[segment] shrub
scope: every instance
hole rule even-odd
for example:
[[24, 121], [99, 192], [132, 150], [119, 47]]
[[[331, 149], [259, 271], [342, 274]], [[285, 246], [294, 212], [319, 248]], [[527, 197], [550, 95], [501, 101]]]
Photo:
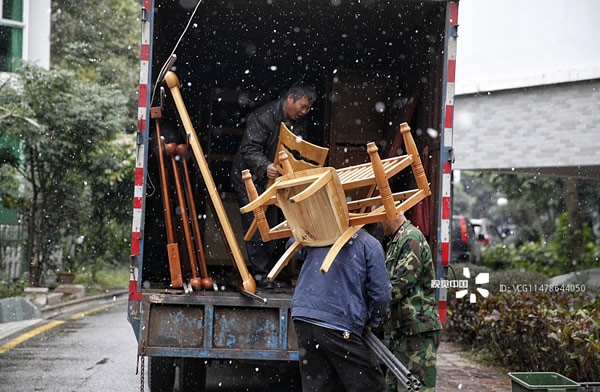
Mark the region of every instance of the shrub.
[[549, 243], [544, 244], [537, 242], [526, 242], [517, 249], [512, 266], [514, 268], [532, 270], [551, 276], [560, 274], [562, 270], [561, 265], [567, 262], [567, 261], [560, 258], [556, 251], [557, 248], [555, 244]]
[[555, 371], [578, 381], [600, 380], [600, 298], [595, 294], [564, 292], [538, 292], [517, 292], [493, 293], [486, 299], [478, 297], [477, 303], [472, 304], [467, 299], [456, 300], [453, 293], [449, 293], [448, 319], [446, 329], [453, 340], [472, 349], [490, 351], [496, 360], [514, 371]]
[[87, 294], [91, 295], [108, 290], [115, 289], [124, 289], [128, 288], [129, 282], [129, 269], [125, 266], [120, 266], [115, 268], [108, 268], [96, 271], [94, 274], [91, 269], [83, 269], [77, 272], [75, 283], [85, 285], [87, 290]]
[[[551, 240], [547, 242], [526, 242], [517, 247], [507, 241], [503, 244], [498, 245], [485, 249], [482, 254], [482, 264], [494, 270], [509, 268], [537, 271], [549, 276], [557, 275], [588, 268], [597, 267], [600, 261], [600, 246], [594, 245], [592, 231], [585, 222], [582, 230], [572, 230], [568, 225], [567, 213], [562, 213], [558, 220], [556, 228]], [[582, 237], [584, 245], [584, 251], [580, 260], [574, 260], [572, 249], [573, 237]]]
[[507, 270], [495, 271], [491, 272], [488, 290], [493, 293], [498, 293], [503, 286], [509, 289], [516, 290], [512, 287], [527, 285], [538, 287], [548, 282], [548, 277], [541, 273], [534, 271], [512, 269]]
[[463, 273], [464, 267], [469, 269], [470, 278], [468, 278], [469, 282], [469, 287], [473, 287], [475, 283], [474, 277], [480, 273], [485, 272], [489, 273], [492, 271], [488, 267], [476, 264], [468, 263], [457, 263], [451, 265], [451, 270], [450, 274], [449, 279], [465, 279]]
[[486, 266], [494, 270], [503, 269], [511, 267], [513, 263], [515, 257], [516, 249], [514, 245], [508, 245], [501, 244], [486, 248], [482, 253], [482, 265]]
[[25, 288], [27, 284], [27, 273], [24, 276], [18, 279], [9, 280], [4, 275], [0, 280], [0, 299], [5, 298], [22, 296]]
[[[493, 293], [499, 292], [502, 285], [509, 289], [513, 286], [520, 285], [541, 285], [547, 283], [548, 277], [544, 274], [533, 271], [512, 269], [492, 271], [488, 267], [467, 263], [459, 263], [452, 266], [454, 274], [451, 274], [449, 279], [464, 279], [468, 280], [468, 287], [471, 288], [478, 286], [488, 290]], [[489, 283], [482, 285], [475, 285], [475, 277], [481, 272], [489, 274]], [[466, 279], [463, 275], [463, 268], [469, 268], [470, 278]]]

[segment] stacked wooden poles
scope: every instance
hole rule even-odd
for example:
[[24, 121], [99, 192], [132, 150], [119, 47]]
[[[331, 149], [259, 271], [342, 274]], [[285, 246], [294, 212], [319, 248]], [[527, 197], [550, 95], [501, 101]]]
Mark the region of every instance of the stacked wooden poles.
[[164, 152], [162, 138], [160, 130], [160, 118], [162, 118], [162, 111], [160, 107], [151, 108], [151, 118], [155, 119], [159, 161], [163, 207], [165, 218], [167, 237], [167, 250], [171, 279], [172, 288], [182, 288], [183, 282], [178, 245], [174, 238], [172, 219], [168, 189], [168, 184], [166, 174], [166, 169], [164, 159]]
[[201, 281], [203, 289], [209, 289], [213, 287], [213, 281], [208, 275], [201, 237], [200, 229], [198, 221], [198, 216], [193, 195], [187, 162], [188, 156], [188, 145], [182, 144], [177, 146], [176, 152], [179, 156], [183, 166], [186, 196], [192, 223], [192, 227], [197, 251], [197, 255], [200, 262]]
[[192, 288], [197, 289], [202, 288], [202, 281], [198, 276], [194, 247], [192, 242], [184, 195], [181, 184], [176, 161], [177, 149], [177, 145], [174, 143], [168, 143], [165, 147], [166, 152], [171, 161], [176, 189], [181, 215], [185, 238], [192, 275], [193, 276], [190, 281]]
[[256, 283], [248, 270], [231, 225], [224, 208], [223, 203], [218, 192], [195, 130], [193, 127], [179, 88], [180, 83], [175, 73], [170, 71], [165, 74], [164, 81], [170, 90], [178, 112], [187, 134], [187, 138], [201, 173], [201, 176], [205, 183], [206, 187], [224, 234], [234, 265], [240, 274], [244, 290], [254, 293], [256, 292]]

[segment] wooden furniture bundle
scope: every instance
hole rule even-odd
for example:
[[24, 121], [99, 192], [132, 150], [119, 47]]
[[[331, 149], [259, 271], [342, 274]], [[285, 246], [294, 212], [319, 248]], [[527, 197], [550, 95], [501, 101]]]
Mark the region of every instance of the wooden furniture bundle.
[[[259, 196], [247, 169], [242, 175], [251, 202], [240, 209], [244, 213], [254, 210], [258, 228], [264, 241], [293, 236], [296, 241], [283, 255], [268, 275], [268, 280], [273, 280], [301, 246], [332, 246], [321, 266], [321, 272], [326, 273], [338, 253], [344, 245], [363, 225], [396, 218], [400, 213], [408, 210], [431, 193], [416, 146], [407, 123], [402, 123], [400, 128], [407, 151], [406, 155], [381, 160], [375, 143], [369, 143], [366, 148], [372, 162], [340, 169], [326, 168], [314, 168], [295, 171], [290, 163], [290, 156], [285, 150], [279, 152], [279, 160], [284, 175], [278, 178]], [[388, 180], [410, 165], [417, 184], [416, 189], [392, 194]], [[268, 226], [263, 209], [270, 204], [277, 204], [282, 210], [286, 220], [272, 228]], [[376, 187], [380, 195], [348, 202], [345, 191], [365, 187]], [[381, 205], [376, 210], [368, 211], [371, 206]]]
[[[284, 123], [280, 124], [280, 133], [276, 150], [277, 152], [288, 151], [288, 161], [294, 171], [309, 169], [318, 167], [322, 167], [325, 162], [329, 149], [315, 145], [304, 140], [291, 132]], [[249, 241], [257, 230], [257, 220], [255, 218], [244, 238], [245, 241]], [[279, 154], [277, 154], [273, 162], [278, 171], [281, 175], [285, 174], [282, 164], [279, 159]], [[293, 152], [295, 152], [305, 159], [296, 159], [293, 155]], [[269, 179], [267, 188], [273, 185], [275, 179]]]

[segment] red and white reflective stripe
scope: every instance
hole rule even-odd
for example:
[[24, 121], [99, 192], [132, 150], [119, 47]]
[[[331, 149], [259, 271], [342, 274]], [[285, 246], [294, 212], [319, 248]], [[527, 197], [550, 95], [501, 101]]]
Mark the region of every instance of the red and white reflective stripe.
[[[150, 33], [151, 27], [148, 20], [142, 20], [141, 39], [139, 91], [138, 110], [138, 120], [137, 127], [138, 134], [145, 132], [147, 124], [147, 112], [149, 73], [150, 49]], [[140, 245], [142, 218], [144, 183], [144, 161], [145, 157], [144, 144], [140, 142], [140, 137], [136, 146], [136, 160], [133, 213], [132, 230], [131, 255], [137, 256], [140, 255]], [[138, 292], [138, 276], [137, 259], [132, 259], [133, 267], [130, 276], [130, 300], [141, 300], [141, 293]], [[143, 8], [147, 11], [152, 11], [152, 0], [143, 0]]]
[[458, 2], [451, 2], [450, 5], [450, 19], [449, 23], [451, 27], [457, 25], [458, 11]]
[[441, 231], [441, 236], [440, 240], [441, 244], [441, 265], [446, 266], [448, 265], [449, 257], [450, 227], [451, 212], [450, 205], [451, 174], [452, 166], [450, 162], [446, 162], [443, 164], [442, 187], [442, 208]]
[[[455, 80], [457, 41], [457, 36], [449, 36], [447, 41], [448, 45], [447, 50], [447, 74], [446, 97], [445, 104], [444, 135], [444, 147], [452, 147], [453, 129], [454, 99], [455, 93]], [[458, 6], [458, 2], [452, 2], [450, 5], [450, 28], [457, 26]]]
[[[457, 37], [450, 35], [447, 40], [448, 44], [447, 53], [448, 53], [446, 97], [445, 102], [444, 135], [444, 147], [452, 147], [455, 82], [456, 54], [456, 41]], [[446, 266], [449, 260], [450, 224], [451, 215], [450, 206], [451, 202], [450, 198], [451, 192], [451, 180], [452, 162], [444, 162], [443, 166], [442, 185], [441, 189], [442, 197], [442, 208], [441, 231], [441, 265]], [[458, 2], [450, 2], [450, 12], [449, 31], [457, 25], [458, 7]]]
[[447, 323], [446, 322], [447, 297], [448, 289], [447, 287], [443, 288], [440, 288], [439, 291], [439, 310], [438, 308], [441, 323], [443, 324]]
[[144, 177], [143, 164], [144, 146], [142, 144], [137, 146], [138, 159], [136, 161], [135, 177], [134, 196], [133, 223], [132, 221], [132, 243], [131, 254], [136, 256], [140, 254], [140, 247], [139, 242], [140, 238], [142, 215], [143, 191], [143, 181]]
[[139, 271], [137, 267], [131, 269], [130, 276], [130, 286], [129, 290], [130, 294], [129, 296], [129, 300], [137, 300], [137, 301], [141, 300], [141, 292], [138, 292], [138, 280], [137, 276]]
[[[457, 37], [449, 34], [447, 41], [447, 70], [444, 126], [444, 148], [451, 148], [453, 143], [453, 121], [454, 109], [455, 81]], [[451, 196], [451, 182], [452, 162], [444, 162], [443, 169], [441, 190], [442, 198], [442, 212], [440, 232], [441, 236], [440, 240], [441, 246], [441, 258], [440, 262], [442, 266], [447, 266], [449, 261], [450, 242]], [[441, 321], [444, 325], [446, 321], [447, 299], [448, 287], [443, 287], [439, 289], [439, 308], [438, 310]], [[450, 2], [450, 16], [448, 34], [458, 25], [458, 2]]]
[[[151, 27], [148, 20], [142, 20], [141, 39], [140, 66], [138, 114], [138, 133], [144, 132], [146, 128], [146, 118], [148, 94], [149, 71], [150, 51], [150, 33]], [[146, 11], [151, 11], [152, 7], [152, 0], [144, 0], [143, 6]]]
[[[449, 259], [450, 223], [451, 216], [450, 203], [451, 169], [452, 167], [450, 162], [445, 162], [443, 167], [442, 186], [442, 207], [441, 232], [441, 258], [440, 263], [447, 268]], [[441, 287], [439, 290], [439, 304], [438, 311], [441, 323], [445, 324], [446, 320], [447, 302], [447, 287]]]

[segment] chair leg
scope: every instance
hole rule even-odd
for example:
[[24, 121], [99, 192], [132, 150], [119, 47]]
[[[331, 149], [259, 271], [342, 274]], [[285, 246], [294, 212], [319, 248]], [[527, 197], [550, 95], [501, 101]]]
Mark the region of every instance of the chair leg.
[[[270, 239], [269, 235], [270, 229], [267, 222], [264, 209], [261, 207], [257, 207], [254, 211], [254, 213], [258, 228], [261, 234], [262, 240], [265, 242], [269, 241]], [[251, 204], [259, 199], [258, 197], [258, 193], [252, 180], [252, 177], [248, 169], [242, 172], [242, 178], [244, 181], [247, 193]]]
[[[256, 231], [258, 227], [257, 224], [257, 220], [255, 216], [247, 232], [244, 237], [244, 241], [250, 241]], [[274, 184], [274, 179], [269, 179], [267, 186], [267, 190], [268, 189]]]
[[386, 212], [386, 217], [391, 220], [396, 218], [398, 216], [396, 211], [394, 202], [388, 180], [386, 176], [384, 168], [378, 153], [378, 147], [372, 142], [367, 145], [367, 150], [370, 156], [371, 162], [380, 196]]
[[424, 191], [425, 196], [429, 196], [431, 193], [430, 189], [422, 163], [420, 156], [413, 138], [410, 131], [410, 128], [407, 123], [402, 123], [400, 126], [400, 130], [404, 138], [404, 143], [407, 149], [407, 153], [413, 156], [413, 162], [411, 163], [411, 167], [413, 171], [418, 188]]
[[247, 232], [244, 237], [244, 241], [250, 241], [257, 229], [258, 228], [256, 216], [255, 216]]
[[327, 171], [318, 178], [309, 186], [299, 193], [289, 199], [290, 203], [295, 203], [304, 200], [313, 195], [318, 191], [325, 185], [330, 181], [332, 176], [331, 171]]
[[362, 225], [358, 225], [349, 227], [336, 241], [331, 247], [324, 260], [321, 265], [320, 272], [324, 274], [327, 273], [337, 255], [342, 248], [351, 238], [355, 234], [364, 226]]
[[277, 154], [279, 154], [278, 158], [280, 163], [282, 166], [283, 173], [284, 175], [288, 175], [293, 173], [293, 169], [289, 161], [288, 154], [284, 151], [286, 150], [282, 150]]
[[269, 273], [267, 277], [268, 281], [273, 281], [282, 270], [302, 246], [302, 244], [297, 241], [291, 245], [281, 257]]

